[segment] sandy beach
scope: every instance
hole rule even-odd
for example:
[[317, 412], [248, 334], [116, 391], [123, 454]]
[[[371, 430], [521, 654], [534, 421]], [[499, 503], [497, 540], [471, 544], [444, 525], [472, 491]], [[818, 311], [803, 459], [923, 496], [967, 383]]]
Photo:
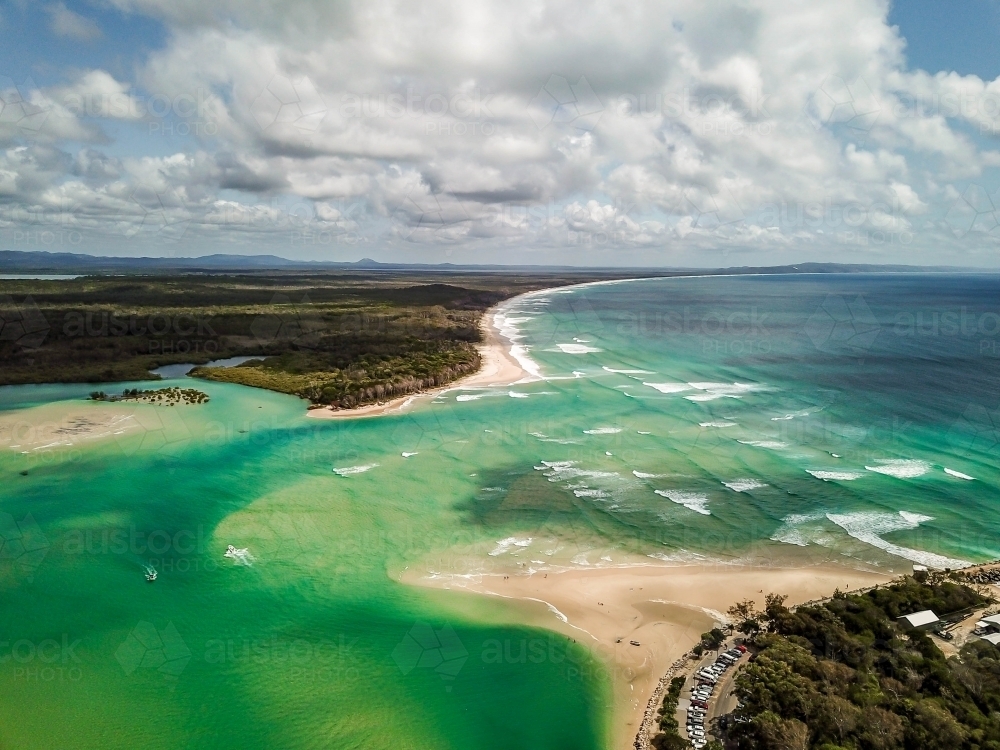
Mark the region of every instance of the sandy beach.
[[312, 408], [307, 411], [307, 417], [321, 419], [344, 419], [375, 416], [403, 412], [422, 399], [432, 398], [439, 393], [458, 388], [488, 387], [509, 385], [531, 377], [509, 353], [510, 342], [504, 338], [494, 324], [494, 317], [500, 305], [488, 309], [483, 315], [480, 324], [483, 341], [478, 347], [482, 362], [479, 371], [445, 386], [401, 397], [382, 403], [369, 404], [351, 409], [335, 409], [328, 407]]
[[836, 589], [856, 589], [884, 582], [893, 577], [882, 572], [851, 569], [830, 563], [798, 567], [786, 563], [779, 567], [755, 567], [724, 564], [668, 567], [650, 565], [516, 575], [448, 576], [424, 576], [409, 570], [401, 576], [405, 583], [516, 600], [527, 624], [552, 629], [591, 646], [595, 654], [611, 670], [614, 692], [612, 739], [614, 750], [631, 748], [647, 704], [657, 682], [675, 660], [689, 650], [705, 631], [724, 621], [724, 612], [736, 601], [749, 598], [762, 605], [766, 593], [787, 594], [789, 605], [828, 596]]
[[[141, 410], [114, 404], [100, 404], [92, 402], [74, 403], [59, 402], [8, 412], [0, 415], [0, 448], [6, 448], [24, 453], [35, 451], [71, 446], [87, 441], [94, 441], [121, 435], [142, 429]], [[145, 407], [146, 412], [155, 407]]]

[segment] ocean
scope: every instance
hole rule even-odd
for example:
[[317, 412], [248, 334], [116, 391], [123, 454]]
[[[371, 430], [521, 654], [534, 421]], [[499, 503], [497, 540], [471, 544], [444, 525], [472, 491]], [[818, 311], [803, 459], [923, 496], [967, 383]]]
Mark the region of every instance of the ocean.
[[[504, 387], [446, 390], [400, 414], [344, 421], [306, 420], [301, 400], [269, 392], [183, 378], [167, 382], [204, 389], [211, 402], [181, 408], [85, 403], [91, 385], [47, 385], [0, 388], [0, 717], [0, 747], [198, 748], [230, 743], [246, 748], [605, 748], [611, 735], [611, 681], [602, 664], [572, 638], [524, 625], [516, 603], [406, 585], [403, 577], [469, 577], [643, 564], [835, 562], [903, 573], [914, 563], [946, 568], [1000, 557], [1000, 406], [1000, 276], [906, 274], [703, 277], [604, 283], [536, 293], [507, 302], [496, 315], [531, 381]], [[148, 566], [159, 571], [155, 584], [143, 578]]]

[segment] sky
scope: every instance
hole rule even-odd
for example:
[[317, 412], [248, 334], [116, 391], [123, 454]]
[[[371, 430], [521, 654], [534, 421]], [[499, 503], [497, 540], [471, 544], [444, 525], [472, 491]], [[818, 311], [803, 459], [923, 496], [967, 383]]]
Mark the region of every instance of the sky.
[[194, 256], [214, 253], [273, 254], [302, 260], [644, 266], [774, 265], [810, 261], [1000, 267], [1000, 1], [862, 0], [574, 0], [63, 0], [7, 0], [0, 10], [0, 249], [130, 256]]

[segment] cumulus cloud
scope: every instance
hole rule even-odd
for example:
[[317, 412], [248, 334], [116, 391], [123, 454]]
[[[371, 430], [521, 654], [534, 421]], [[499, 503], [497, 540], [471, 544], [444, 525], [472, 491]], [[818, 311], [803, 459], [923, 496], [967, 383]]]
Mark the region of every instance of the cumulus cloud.
[[[1000, 156], [993, 144], [1000, 129], [1000, 81], [906, 68], [904, 40], [887, 24], [884, 0], [790, 2], [549, 0], [328, 3], [318, 0], [110, 0], [121, 10], [158, 17], [172, 32], [127, 81], [104, 70], [84, 70], [62, 84], [12, 97], [0, 116], [0, 144], [8, 147], [0, 183], [5, 202], [65, 214], [63, 200], [79, 200], [90, 233], [122, 234], [122, 226], [181, 223], [191, 249], [227, 242], [304, 257], [354, 257], [356, 245], [302, 244], [302, 237], [351, 237], [369, 253], [392, 259], [709, 265], [739, 256], [739, 262], [784, 262], [808, 259], [927, 262], [994, 265], [1000, 233], [949, 219], [971, 184], [989, 183]], [[111, 124], [135, 129], [131, 156], [106, 157], [100, 149], [114, 138]], [[33, 135], [6, 117], [18, 107], [49, 112], [45, 127]], [[165, 157], [160, 133], [186, 133], [188, 146]], [[43, 146], [64, 155], [55, 161], [34, 151]], [[155, 252], [156, 231], [141, 252]], [[60, 201], [39, 201], [62, 190]]]

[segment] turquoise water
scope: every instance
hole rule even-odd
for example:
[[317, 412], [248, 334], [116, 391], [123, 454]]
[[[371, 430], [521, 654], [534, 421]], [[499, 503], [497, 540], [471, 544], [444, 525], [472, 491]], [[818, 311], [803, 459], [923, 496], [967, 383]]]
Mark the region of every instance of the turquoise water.
[[[526, 365], [546, 378], [506, 388], [447, 391], [399, 416], [329, 422], [304, 418], [300, 400], [216, 382], [197, 384], [212, 396], [208, 405], [177, 408], [84, 403], [88, 386], [35, 386], [0, 389], [0, 691], [0, 747], [213, 747], [225, 741], [249, 748], [597, 748], [608, 746], [611, 697], [609, 675], [584, 650], [561, 636], [516, 625], [520, 614], [511, 605], [397, 583], [405, 574], [444, 576], [708, 559], [773, 559], [785, 553], [905, 570], [914, 562], [943, 566], [1000, 557], [997, 514], [1000, 284], [996, 277], [804, 276], [653, 280], [581, 287], [517, 299], [500, 317]], [[98, 441], [45, 427], [85, 408], [85, 419], [117, 425]], [[155, 584], [143, 580], [146, 565], [160, 571]], [[229, 543], [247, 553], [224, 558]]]

